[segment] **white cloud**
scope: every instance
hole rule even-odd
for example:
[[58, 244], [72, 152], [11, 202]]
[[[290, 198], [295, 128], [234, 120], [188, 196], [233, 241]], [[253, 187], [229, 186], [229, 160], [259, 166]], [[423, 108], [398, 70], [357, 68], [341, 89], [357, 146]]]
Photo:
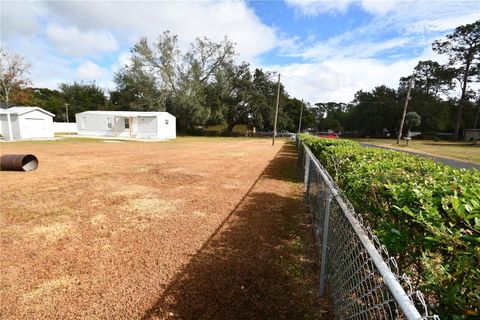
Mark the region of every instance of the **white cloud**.
[[[478, 7], [478, 1], [474, 0], [453, 1], [449, 0], [438, 0], [434, 1], [430, 0], [339, 0], [335, 1], [329, 0], [285, 0], [286, 4], [295, 9], [299, 13], [308, 16], [315, 16], [327, 13], [331, 14], [340, 13], [344, 13], [352, 6], [361, 7], [364, 11], [373, 15], [383, 16], [389, 13], [396, 12], [409, 13], [413, 15], [421, 11], [424, 18], [437, 14], [447, 7], [454, 7], [466, 9], [468, 7]], [[452, 26], [455, 27], [461, 24]]]
[[36, 2], [30, 2], [28, 3], [16, 1], [2, 1], [0, 5], [0, 24], [1, 36], [2, 42], [6, 37], [18, 35], [29, 36], [35, 35], [39, 31], [40, 19], [45, 17], [47, 13], [42, 3]]
[[449, 30], [453, 29], [461, 25], [468, 24], [480, 20], [480, 4], [479, 6], [479, 10], [475, 12], [471, 12], [466, 14], [460, 15], [449, 16], [442, 18], [427, 19], [422, 21], [417, 22], [411, 25], [406, 27], [407, 32], [415, 33], [438, 32]]
[[67, 55], [78, 57], [95, 54], [102, 52], [114, 51], [118, 48], [117, 43], [113, 35], [109, 32], [104, 30], [102, 31], [97, 30], [81, 31], [76, 27], [63, 27], [59, 25], [49, 25], [46, 30], [46, 34], [50, 41], [62, 52]]
[[[226, 36], [236, 44], [237, 60], [254, 61], [256, 57], [278, 45], [279, 41], [289, 41], [277, 36], [277, 30], [262, 23], [253, 10], [244, 2], [212, 2], [208, 1], [196, 2], [134, 2], [78, 1], [46, 2], [2, 2], [2, 45], [7, 45], [33, 62], [32, 79], [35, 85], [46, 84], [54, 88], [58, 83], [86, 79], [94, 74], [104, 78], [100, 82], [107, 83], [107, 77], [102, 73], [108, 69], [110, 79], [113, 78], [113, 73], [128, 62], [129, 53], [125, 52], [142, 36], [146, 36], [153, 40], [164, 31], [169, 30], [178, 36], [180, 47], [185, 50], [196, 37], [207, 37], [215, 41], [221, 41]], [[52, 62], [64, 58], [68, 63], [57, 66]], [[41, 46], [41, 51], [30, 48], [26, 51], [22, 47]], [[94, 68], [93, 63], [103, 69]], [[55, 71], [49, 74], [46, 70]], [[107, 85], [112, 86], [111, 80]]]
[[282, 81], [288, 93], [296, 97], [312, 103], [321, 102], [349, 102], [353, 100], [355, 93], [359, 90], [369, 91], [376, 87], [384, 84], [392, 88], [398, 88], [400, 78], [411, 74], [419, 60], [436, 60], [443, 63], [445, 58], [435, 53], [428, 47], [418, 56], [405, 59], [399, 59], [393, 62], [385, 62], [378, 59], [369, 58], [347, 57], [331, 58], [326, 60], [307, 63], [297, 63], [284, 66], [274, 65], [268, 65], [260, 66], [268, 70], [276, 70], [283, 76]]
[[182, 47], [186, 49], [195, 38], [205, 36], [216, 41], [221, 41], [226, 36], [238, 45], [236, 47], [239, 54], [246, 59], [251, 58], [268, 51], [276, 46], [277, 36], [274, 29], [263, 24], [252, 9], [244, 2], [117, 2], [113, 4], [109, 2], [48, 2], [49, 9], [58, 16], [60, 22], [74, 24], [81, 30], [86, 30], [90, 28], [110, 30], [118, 39], [131, 45], [141, 36], [146, 36], [153, 39], [166, 30], [170, 30], [173, 34], [177, 34]]
[[[349, 6], [354, 3], [376, 16], [368, 23], [339, 35], [311, 44], [300, 44], [293, 50], [290, 45], [283, 48], [282, 54], [286, 56], [302, 58], [306, 63], [297, 63], [284, 66], [267, 66], [267, 69], [277, 70], [285, 76], [283, 81], [289, 93], [311, 102], [328, 101], [347, 102], [352, 100], [355, 92], [359, 90], [370, 90], [379, 85], [385, 84], [390, 87], [397, 88], [400, 77], [410, 74], [419, 60], [435, 60], [441, 63], [446, 63], [446, 57], [436, 54], [431, 48], [431, 43], [457, 26], [473, 22], [480, 19], [480, 2], [449, 2], [403, 1], [401, 6], [398, 1], [391, 2], [379, 1], [375, 2], [357, 1], [348, 1]], [[297, 6], [298, 10], [307, 15], [319, 15], [344, 10], [345, 2], [329, 8], [324, 1], [317, 2], [289, 0], [290, 5]]]
[[358, 58], [367, 58], [390, 49], [402, 47], [414, 41], [414, 38], [401, 37], [395, 38], [380, 42], [370, 41], [363, 40], [363, 41], [351, 43], [346, 43], [342, 36], [337, 38], [333, 38], [326, 41], [316, 43], [315, 45], [305, 48], [303, 51], [291, 53], [285, 55], [292, 56], [298, 56], [306, 59], [319, 60], [324, 60], [329, 58], [348, 57], [354, 56]]
[[[96, 80], [97, 84], [107, 88], [113, 88], [112, 80], [114, 72], [129, 62], [129, 50], [141, 35], [153, 39], [166, 30], [178, 35], [182, 49], [186, 49], [194, 37], [205, 36], [218, 42], [226, 36], [237, 45], [238, 58], [254, 63], [257, 58], [275, 48], [280, 48], [282, 55], [302, 58], [305, 62], [281, 66], [264, 65], [267, 69], [279, 71], [286, 76], [283, 80], [289, 93], [312, 102], [325, 101], [350, 101], [355, 91], [361, 89], [368, 90], [383, 83], [393, 87], [397, 87], [399, 77], [410, 73], [419, 59], [438, 58], [430, 49], [431, 42], [457, 26], [480, 19], [480, 3], [476, 1], [463, 2], [397, 1], [310, 1], [288, 0], [287, 4], [302, 14], [313, 16], [324, 14], [343, 14], [353, 5], [374, 15], [370, 23], [323, 41], [318, 41], [322, 32], [311, 31], [306, 39], [282, 35], [281, 29], [265, 25], [246, 2], [201, 1], [197, 2], [167, 2], [159, 1], [147, 2], [67, 1], [35, 2], [10, 2], [2, 1], [1, 26], [2, 45], [7, 44], [32, 62], [32, 79], [35, 85], [55, 88], [60, 82], [87, 81]], [[387, 52], [397, 55], [394, 62], [387, 62], [377, 58]], [[421, 52], [402, 54], [402, 47], [413, 48]]]
[[363, 0], [362, 2], [361, 0], [361, 7], [367, 12], [377, 15], [384, 15], [398, 7], [400, 5], [404, 5], [408, 2], [413, 2], [413, 0], [393, 0], [367, 1]]
[[76, 70], [77, 79], [81, 80], [82, 81], [94, 81], [100, 79], [104, 77], [109, 73], [107, 69], [101, 67], [95, 63], [91, 61], [88, 60], [80, 65]]
[[326, 0], [322, 1], [316, 0], [286, 0], [287, 5], [296, 9], [301, 14], [309, 16], [313, 16], [328, 12], [338, 12], [342, 13], [346, 12], [348, 8], [353, 1], [351, 0], [344, 0], [330, 1]]
[[296, 9], [300, 13], [307, 16], [313, 16], [328, 13], [345, 13], [351, 5], [356, 5], [362, 8], [366, 12], [377, 15], [384, 15], [406, 2], [412, 2], [416, 0], [340, 0], [334, 1], [330, 0], [286, 0], [286, 4]]

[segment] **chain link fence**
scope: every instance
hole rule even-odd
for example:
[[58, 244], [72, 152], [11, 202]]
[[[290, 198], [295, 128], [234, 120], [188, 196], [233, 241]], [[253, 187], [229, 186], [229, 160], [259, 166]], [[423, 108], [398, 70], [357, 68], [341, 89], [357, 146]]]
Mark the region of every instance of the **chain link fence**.
[[313, 154], [301, 141], [297, 139], [297, 145], [299, 166], [305, 185], [305, 200], [314, 218], [315, 231], [321, 261], [320, 276], [320, 294], [323, 296], [327, 287], [332, 300], [335, 317], [339, 319], [439, 319], [439, 316], [430, 315], [423, 295], [412, 286], [409, 278], [405, 275], [400, 275], [395, 259], [389, 256], [386, 249], [368, 227], [364, 226], [362, 216], [356, 213], [348, 201], [343, 197], [327, 172]]

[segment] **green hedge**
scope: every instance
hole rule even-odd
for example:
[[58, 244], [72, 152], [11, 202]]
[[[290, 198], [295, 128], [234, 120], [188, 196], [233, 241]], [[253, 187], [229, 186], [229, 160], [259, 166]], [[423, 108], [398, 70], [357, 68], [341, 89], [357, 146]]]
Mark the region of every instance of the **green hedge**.
[[348, 140], [318, 138], [310, 135], [300, 135], [300, 139], [312, 150], [348, 198], [357, 211], [362, 214], [391, 255], [396, 257], [401, 271], [409, 274], [442, 319], [480, 319], [480, 171], [463, 170], [455, 169], [433, 161], [396, 151], [361, 147], [358, 143]]

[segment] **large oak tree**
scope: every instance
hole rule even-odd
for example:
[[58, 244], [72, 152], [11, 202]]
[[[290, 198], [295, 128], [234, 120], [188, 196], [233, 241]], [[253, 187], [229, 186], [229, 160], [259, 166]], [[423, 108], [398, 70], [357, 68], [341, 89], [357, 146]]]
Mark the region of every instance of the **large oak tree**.
[[433, 43], [433, 50], [439, 53], [449, 55], [449, 66], [454, 68], [461, 86], [461, 95], [458, 108], [456, 122], [454, 132], [455, 139], [458, 140], [462, 121], [463, 110], [468, 101], [468, 84], [473, 81], [478, 80], [480, 57], [480, 20], [473, 23], [457, 27], [452, 34], [447, 35], [446, 40], [438, 40]]

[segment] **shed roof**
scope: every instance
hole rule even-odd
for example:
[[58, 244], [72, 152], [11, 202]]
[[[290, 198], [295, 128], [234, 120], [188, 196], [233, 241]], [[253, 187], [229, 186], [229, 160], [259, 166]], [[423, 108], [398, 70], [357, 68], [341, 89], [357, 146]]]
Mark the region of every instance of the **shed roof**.
[[86, 111], [84, 112], [78, 113], [78, 115], [90, 115], [88, 114], [95, 115], [95, 114], [102, 115], [108, 115], [120, 117], [138, 117], [140, 116], [145, 117], [152, 116], [165, 115], [174, 116], [167, 112], [154, 112], [132, 111]]
[[50, 116], [55, 117], [55, 115], [39, 107], [33, 106], [15, 106], [7, 109], [4, 109], [0, 110], [0, 114], [8, 114], [6, 113], [21, 115], [34, 111], [39, 111], [44, 113]]

